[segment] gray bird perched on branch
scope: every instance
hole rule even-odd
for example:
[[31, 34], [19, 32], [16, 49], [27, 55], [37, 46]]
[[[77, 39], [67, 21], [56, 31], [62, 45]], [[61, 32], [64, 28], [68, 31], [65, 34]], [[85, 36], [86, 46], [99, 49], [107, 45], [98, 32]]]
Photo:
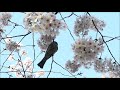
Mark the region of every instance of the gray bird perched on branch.
[[57, 52], [58, 48], [58, 43], [57, 42], [53, 40], [53, 42], [49, 45], [47, 49], [44, 57], [38, 64], [39, 67], [42, 68], [43, 68], [44, 65], [47, 60]]

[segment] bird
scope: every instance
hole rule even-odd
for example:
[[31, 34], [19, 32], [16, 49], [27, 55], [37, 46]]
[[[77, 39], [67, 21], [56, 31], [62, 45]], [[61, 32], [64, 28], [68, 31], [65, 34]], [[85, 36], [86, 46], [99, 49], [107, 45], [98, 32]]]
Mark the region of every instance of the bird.
[[58, 43], [57, 42], [53, 40], [52, 42], [48, 47], [46, 51], [45, 55], [41, 61], [37, 64], [40, 68], [43, 68], [45, 63], [46, 63], [46, 61], [56, 53], [58, 49]]

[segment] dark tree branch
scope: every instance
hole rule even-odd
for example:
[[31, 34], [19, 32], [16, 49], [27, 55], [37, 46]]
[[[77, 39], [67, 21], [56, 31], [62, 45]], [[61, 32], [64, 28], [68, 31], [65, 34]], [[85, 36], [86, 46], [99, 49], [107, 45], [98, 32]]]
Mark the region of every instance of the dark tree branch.
[[28, 32], [28, 33], [24, 35], [20, 35], [9, 37], [2, 38], [2, 39], [11, 38], [19, 37], [24, 36], [24, 37], [30, 34], [32, 32]]

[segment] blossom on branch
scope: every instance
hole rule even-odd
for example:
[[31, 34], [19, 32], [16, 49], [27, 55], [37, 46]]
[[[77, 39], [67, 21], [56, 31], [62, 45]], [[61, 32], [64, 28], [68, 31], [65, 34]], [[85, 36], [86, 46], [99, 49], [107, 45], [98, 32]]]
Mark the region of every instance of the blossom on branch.
[[46, 73], [43, 71], [36, 71], [38, 72], [34, 73], [34, 76], [37, 78], [44, 75]]
[[55, 35], [54, 37], [50, 35], [49, 36], [47, 35], [41, 35], [40, 40], [39, 38], [37, 45], [38, 43], [38, 45], [42, 51], [46, 51], [47, 48], [52, 41], [54, 38], [55, 40]]
[[103, 44], [100, 43], [102, 42], [101, 39], [99, 39], [96, 41], [91, 38], [81, 38], [83, 39], [79, 38], [80, 39], [76, 40], [74, 44], [72, 44], [72, 49], [74, 53], [74, 59], [71, 63], [71, 61], [67, 61], [66, 66], [67, 69], [74, 73], [75, 72], [77, 71], [79, 67], [77, 67], [77, 65], [82, 66], [83, 66], [88, 69], [89, 68], [92, 66], [99, 54], [103, 52], [104, 51], [104, 47]]
[[38, 32], [43, 35], [48, 35], [49, 36], [50, 35], [55, 36], [59, 34], [59, 29], [64, 29], [65, 27], [65, 23], [64, 23], [61, 21], [57, 19], [56, 18], [55, 14], [51, 12], [31, 12], [27, 13], [24, 19], [24, 24], [27, 30], [28, 30], [32, 32]]
[[13, 39], [7, 39], [6, 42], [6, 49], [10, 51], [11, 53], [13, 51], [18, 52], [20, 49], [21, 45], [18, 43], [14, 41], [11, 40]]
[[0, 14], [0, 26], [8, 26], [10, 24], [8, 24], [10, 19], [11, 19], [12, 16], [11, 13], [7, 12], [3, 12], [1, 13]]
[[95, 62], [94, 63], [94, 68], [96, 72], [103, 73], [108, 73], [110, 78], [120, 78], [120, 65], [114, 62], [113, 62], [111, 58], [107, 59], [109, 58], [106, 58], [103, 60], [96, 58]]
[[14, 60], [14, 56], [12, 55], [11, 54], [8, 58], [8, 60], [13, 61]]
[[[94, 25], [94, 24], [95, 24], [98, 30], [103, 30], [103, 27], [105, 27], [105, 25], [104, 21], [100, 20], [95, 17], [87, 15], [82, 15], [84, 16], [80, 16], [77, 18], [76, 19], [74, 27], [74, 32], [76, 36], [79, 36], [80, 32], [81, 33], [84, 35], [88, 35], [88, 31], [91, 30], [95, 30], [96, 32], [96, 29]], [[92, 19], [94, 22], [94, 23], [93, 25]]]
[[26, 56], [27, 55], [27, 51], [23, 49], [20, 50], [20, 55], [22, 56]]
[[77, 69], [82, 65], [78, 64], [77, 64], [73, 62], [72, 62], [69, 60], [68, 60], [65, 65], [65, 68], [69, 70], [70, 72], [74, 73], [79, 70]]
[[[32, 67], [33, 63], [32, 65], [32, 59], [28, 57], [26, 57], [25, 60], [21, 61], [23, 60], [18, 60], [18, 62], [14, 65], [10, 66], [9, 71], [14, 72], [16, 76], [16, 77], [21, 78], [25, 78], [26, 75], [26, 77], [30, 77], [30, 76], [32, 73], [33, 65]], [[25, 72], [25, 73], [24, 74], [24, 72]]]
[[95, 41], [91, 39], [93, 38], [87, 38], [89, 39], [81, 38], [83, 39], [78, 39], [72, 46], [73, 51], [75, 55], [74, 59], [76, 60], [74, 61], [78, 61], [80, 63], [84, 63], [84, 64], [89, 62], [94, 61], [94, 59], [100, 54], [98, 53], [102, 53], [104, 49], [104, 46], [103, 45], [99, 45], [99, 41], [95, 42]]

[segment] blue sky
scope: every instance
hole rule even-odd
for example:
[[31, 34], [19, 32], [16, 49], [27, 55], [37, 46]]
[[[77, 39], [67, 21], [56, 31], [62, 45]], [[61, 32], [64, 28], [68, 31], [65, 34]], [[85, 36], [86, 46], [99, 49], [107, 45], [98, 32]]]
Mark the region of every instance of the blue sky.
[[[70, 35], [68, 30], [62, 31], [64, 30], [61, 30], [59, 36], [57, 36], [56, 41], [57, 41], [59, 46], [58, 47], [59, 49], [57, 53], [55, 54], [54, 59], [55, 61], [64, 67], [67, 60], [73, 60], [74, 53], [73, 53], [71, 48], [71, 44], [74, 43], [74, 42], [71, 36]], [[120, 25], [119, 27], [120, 21], [120, 13], [116, 12], [90, 12], [90, 14], [96, 17], [101, 20], [104, 20], [106, 24], [106, 26], [103, 31], [102, 34], [106, 36], [110, 36], [112, 37], [119, 36], [120, 34]], [[109, 45], [111, 51], [114, 56], [116, 60], [120, 62], [120, 58], [119, 56], [120, 54], [119, 43], [120, 45], [119, 40], [114, 40], [110, 42], [108, 42], [108, 46]], [[92, 68], [87, 70], [88, 69], [80, 68], [78, 72], [75, 73], [76, 74], [79, 72], [82, 72], [83, 74], [83, 76], [77, 76], [80, 77], [84, 77], [84, 76], [89, 78], [100, 77], [101, 77], [101, 74], [95, 72]], [[13, 21], [21, 25], [23, 25], [23, 21], [24, 15], [23, 13], [15, 12], [11, 13], [13, 14], [12, 21]], [[69, 18], [65, 19], [68, 26], [75, 38], [76, 40], [77, 38], [73, 33], [74, 21], [76, 20], [76, 16], [72, 16]], [[11, 36], [19, 35], [28, 33], [26, 31], [26, 30], [21, 27], [16, 27], [10, 35]], [[32, 34], [31, 34], [26, 37], [25, 37], [21, 43], [24, 45], [32, 45]], [[67, 75], [71, 75], [70, 74], [59, 66], [55, 64], [53, 64], [53, 68], [52, 71], [61, 72]], [[38, 35], [40, 34], [34, 33], [35, 41], [35, 49], [36, 57], [40, 52], [40, 50], [37, 44], [37, 40], [38, 40], [40, 36]], [[37, 65], [38, 62], [43, 58], [44, 54], [45, 53], [41, 54], [35, 62], [35, 66], [34, 70], [37, 71], [41, 70]], [[33, 59], [33, 48], [29, 46], [30, 47], [26, 47], [23, 49], [27, 50], [28, 54], [28, 58], [29, 57]], [[68, 76], [64, 76], [60, 74], [50, 73], [52, 74], [48, 77], [58, 78], [56, 77], [64, 78], [68, 78]], [[49, 71], [50, 69], [51, 59], [47, 61], [44, 67], [45, 72], [46, 71]], [[110, 53], [108, 51], [106, 47], [102, 57], [111, 57]], [[8, 56], [2, 55], [1, 56], [1, 65], [7, 57]], [[71, 13], [69, 12], [62, 12], [62, 15], [65, 16], [69, 15]], [[5, 66], [12, 64], [14, 64], [14, 62], [8, 61], [5, 64]], [[6, 32], [9, 32], [12, 28], [13, 27], [6, 27]], [[91, 31], [89, 35], [94, 37], [96, 33]], [[77, 15], [82, 15], [85, 13], [83, 12], [76, 12]], [[17, 41], [19, 42], [22, 37], [20, 38], [14, 38], [13, 40]], [[6, 74], [1, 74], [1, 77], [8, 77], [8, 75]], [[1, 51], [3, 47], [5, 47], [2, 43], [1, 46]], [[7, 70], [3, 68], [2, 71], [7, 71]], [[57, 18], [60, 18], [60, 15], [57, 15]], [[109, 40], [109, 38], [105, 38], [105, 40]], [[9, 52], [4, 52], [5, 55], [5, 53], [9, 54]], [[45, 76], [49, 73], [46, 73], [44, 77], [47, 77]], [[25, 57], [21, 58], [24, 60]]]

